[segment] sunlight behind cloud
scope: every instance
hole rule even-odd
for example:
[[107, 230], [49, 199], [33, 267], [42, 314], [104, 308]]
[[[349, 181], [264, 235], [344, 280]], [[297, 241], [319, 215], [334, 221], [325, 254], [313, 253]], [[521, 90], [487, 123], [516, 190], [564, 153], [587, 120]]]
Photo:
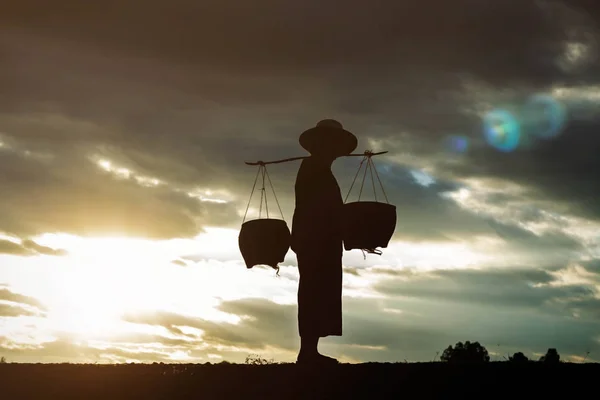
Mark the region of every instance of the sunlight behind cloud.
[[418, 184], [425, 187], [429, 187], [431, 185], [436, 183], [436, 180], [430, 175], [424, 171], [420, 170], [411, 170], [410, 172], [412, 176]]
[[576, 85], [570, 86], [556, 85], [552, 90], [552, 94], [556, 99], [560, 100], [565, 104], [572, 119], [591, 120], [597, 116], [598, 105], [600, 105], [600, 85]]
[[600, 298], [600, 282], [597, 281], [597, 275], [590, 272], [579, 265], [576, 264], [552, 273], [556, 280], [548, 284], [551, 286], [559, 286], [582, 285], [588, 285], [596, 288], [598, 298]]
[[[592, 298], [600, 270], [600, 240], [597, 115], [600, 102], [598, 21], [591, 6], [554, 0], [488, 2], [467, 0], [461, 4], [439, 1], [432, 7], [385, 0], [374, 9], [363, 2], [318, 2], [321, 13], [342, 12], [340, 20], [314, 19], [308, 27], [298, 13], [311, 14], [310, 7], [279, 7], [264, 18], [249, 18], [247, 10], [212, 1], [200, 14], [190, 0], [170, 2], [168, 12], [155, 1], [132, 8], [122, 1], [109, 8], [91, 1], [85, 10], [64, 10], [53, 2], [49, 12], [40, 12], [47, 1], [34, 0], [38, 7], [21, 4], [0, 15], [9, 33], [1, 36], [0, 78], [5, 82], [0, 115], [0, 231], [0, 323], [0, 354], [12, 361], [167, 361], [215, 359], [239, 360], [257, 349], [295, 357], [297, 334], [296, 304], [299, 275], [295, 253], [288, 252], [278, 277], [270, 267], [246, 268], [238, 247], [238, 237], [254, 174], [243, 162], [307, 155], [298, 142], [299, 134], [322, 118], [336, 117], [359, 138], [357, 150], [388, 151], [374, 159], [390, 203], [397, 207], [397, 231], [381, 256], [353, 251], [343, 253], [344, 336], [330, 341], [341, 345], [332, 354], [355, 360], [411, 359], [430, 360], [434, 353], [465, 336], [493, 345], [497, 337], [514, 343], [516, 351], [544, 351], [551, 346], [569, 353], [597, 338], [600, 328], [572, 321], [572, 309], [598, 324], [598, 303]], [[295, 198], [293, 182], [300, 162], [274, 165], [271, 177], [290, 229]], [[496, 109], [506, 110], [521, 124], [518, 152], [501, 154], [489, 145], [502, 143], [513, 130], [505, 123], [491, 124], [487, 143], [482, 117]], [[361, 157], [336, 160], [333, 171], [344, 197]], [[243, 23], [245, 29], [227, 32], [217, 42], [207, 34], [220, 19]], [[271, 218], [281, 217], [270, 187], [266, 187]], [[247, 220], [258, 216], [259, 192], [254, 192]], [[261, 15], [276, 2], [266, 1], [251, 8]], [[312, 40], [329, 29], [337, 32], [326, 41]], [[370, 199], [371, 183], [367, 175], [365, 195]]]
[[[237, 229], [208, 228], [194, 239], [177, 239], [158, 241], [120, 237], [95, 237], [87, 238], [64, 234], [43, 234], [34, 239], [42, 245], [63, 248], [68, 251], [68, 255], [59, 259], [38, 257], [16, 258], [0, 267], [0, 271], [9, 271], [7, 284], [40, 300], [49, 309], [46, 317], [36, 319], [37, 330], [47, 336], [34, 339], [32, 343], [51, 342], [59, 333], [74, 342], [98, 340], [113, 348], [120, 337], [134, 334], [166, 338], [163, 340], [187, 340], [191, 337], [201, 340], [202, 331], [193, 327], [178, 327], [187, 337], [171, 337], [172, 333], [163, 327], [127, 322], [123, 317], [166, 312], [202, 321], [239, 324], [242, 317], [217, 310], [221, 302], [249, 298], [261, 298], [281, 304], [294, 304], [296, 299], [297, 282], [292, 276], [298, 272], [293, 271], [290, 277], [277, 277], [273, 270], [256, 268], [248, 271], [237, 251]], [[128, 346], [123, 351], [141, 352], [148, 351], [170, 357], [171, 350], [158, 349], [142, 350]], [[12, 340], [17, 340], [20, 330], [15, 325], [5, 330]], [[173, 265], [173, 260], [182, 258], [188, 261], [185, 267]], [[181, 352], [172, 357], [186, 359]]]
[[11, 319], [0, 318], [0, 331], [10, 342], [3, 345], [9, 347], [17, 348], [25, 346], [36, 346], [43, 342], [54, 341], [54, 337], [49, 330], [47, 322], [43, 319], [35, 317], [20, 317]]
[[472, 267], [480, 267], [486, 263], [491, 257], [473, 246], [477, 242], [474, 239], [472, 244], [466, 243], [400, 243], [396, 245], [404, 265], [413, 266], [416, 270], [425, 271], [440, 269], [460, 269]]
[[[254, 272], [249, 279], [245, 267], [240, 263], [229, 263], [207, 260], [186, 268], [179, 268], [172, 265], [172, 259], [188, 254], [227, 255], [235, 259], [231, 249], [232, 239], [237, 237], [236, 232], [223, 229], [209, 229], [207, 233], [203, 234], [192, 240], [176, 240], [156, 242], [148, 240], [124, 238], [85, 238], [62, 234], [45, 234], [35, 239], [41, 244], [69, 249], [69, 255], [59, 261], [36, 258], [15, 261], [21, 265], [9, 276], [9, 283], [32, 293], [48, 306], [48, 329], [67, 332], [78, 337], [113, 336], [119, 333], [131, 331], [131, 326], [120, 319], [124, 313], [163, 310], [195, 316], [208, 320], [238, 323], [239, 317], [215, 310], [222, 299], [234, 299], [255, 291], [262, 291], [260, 281], [265, 277]], [[245, 293], [239, 288], [256, 280], [255, 286]], [[37, 274], [39, 280], [29, 280], [31, 274]]]
[[144, 186], [153, 187], [158, 186], [164, 183], [158, 178], [141, 175], [130, 169], [121, 166], [115, 165], [115, 163], [107, 159], [96, 156], [92, 156], [91, 159], [99, 168], [105, 171], [114, 175], [118, 178], [123, 179], [132, 179], [136, 181], [139, 185]]
[[[469, 241], [441, 242], [419, 242], [397, 241], [390, 243], [381, 256], [367, 255], [366, 260], [360, 251], [347, 252], [344, 256], [344, 265], [360, 268], [380, 267], [398, 269], [407, 268], [414, 269], [418, 271], [430, 271], [438, 269], [452, 269], [481, 268], [494, 261], [493, 251], [498, 246], [499, 241], [489, 237], [473, 237]], [[348, 277], [350, 283], [358, 284], [353, 277]]]
[[[600, 224], [595, 221], [567, 214], [555, 203], [530, 198], [528, 188], [506, 181], [478, 179], [462, 179], [466, 187], [450, 192], [445, 192], [444, 196], [454, 201], [460, 206], [468, 211], [510, 226], [516, 226], [529, 232], [539, 237], [543, 235], [561, 233], [573, 238], [585, 246], [587, 251], [596, 255], [600, 249]], [[502, 202], [493, 201], [495, 197], [505, 198]], [[528, 218], [528, 213], [535, 215], [535, 218]]]
[[206, 201], [224, 204], [231, 201], [231, 194], [227, 192], [223, 191], [215, 191], [208, 189], [197, 188], [187, 192], [187, 195], [202, 201]]

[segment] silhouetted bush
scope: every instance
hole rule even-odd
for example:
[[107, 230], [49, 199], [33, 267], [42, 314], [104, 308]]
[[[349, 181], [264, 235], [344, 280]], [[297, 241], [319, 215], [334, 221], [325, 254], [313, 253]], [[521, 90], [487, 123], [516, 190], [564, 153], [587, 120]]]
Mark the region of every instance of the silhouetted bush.
[[540, 362], [543, 362], [549, 364], [556, 364], [560, 362], [560, 356], [555, 348], [549, 348], [546, 354], [539, 359]]
[[454, 347], [450, 346], [446, 349], [444, 351], [441, 357], [440, 356], [441, 361], [455, 363], [477, 363], [488, 362], [490, 359], [487, 349], [477, 342], [466, 341], [465, 343], [459, 342]]
[[6, 364], [8, 363], [6, 358], [4, 357], [0, 357], [0, 364]]
[[254, 365], [260, 365], [275, 364], [274, 360], [272, 359], [269, 360], [262, 358], [258, 355], [251, 354], [246, 357], [245, 364]]
[[518, 352], [513, 355], [514, 356], [509, 357], [509, 361], [511, 362], [518, 363], [526, 363], [530, 360], [521, 352]]

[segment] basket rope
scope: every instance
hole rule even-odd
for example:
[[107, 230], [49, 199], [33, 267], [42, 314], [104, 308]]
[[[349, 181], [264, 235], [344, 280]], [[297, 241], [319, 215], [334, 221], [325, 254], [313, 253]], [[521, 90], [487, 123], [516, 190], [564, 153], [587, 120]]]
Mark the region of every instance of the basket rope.
[[259, 219], [262, 218], [263, 202], [266, 214], [266, 218], [269, 219], [269, 212], [267, 195], [265, 185], [265, 177], [271, 187], [274, 198], [280, 212], [282, 219], [285, 219], [273, 185], [266, 167], [262, 162], [259, 166], [252, 189], [245, 213], [243, 219], [242, 224], [246, 221], [247, 216], [255, 190], [260, 175], [262, 179], [262, 184], [260, 190], [261, 193], [259, 211]]
[[343, 203], [346, 203], [351, 192], [356, 182], [356, 180], [366, 160], [367, 162], [364, 172], [358, 198], [358, 202], [361, 199], [363, 190], [367, 175], [367, 170], [369, 170], [371, 178], [374, 197], [375, 197], [375, 202], [379, 202], [377, 196], [377, 192], [375, 186], [375, 177], [376, 177], [386, 202], [389, 204], [389, 201], [381, 180], [379, 176], [378, 172], [372, 159], [372, 153], [366, 151], [366, 154], [361, 161], [360, 165], [346, 196]]
[[[344, 200], [344, 204], [346, 204], [349, 196], [365, 161], [367, 161], [364, 172], [358, 198], [358, 202], [361, 199], [363, 190], [367, 175], [367, 170], [369, 170], [371, 178], [373, 191], [375, 202], [379, 202], [377, 196], [377, 192], [375, 186], [375, 176], [378, 181], [382, 191], [384, 197], [387, 204], [389, 204], [388, 198], [377, 170], [372, 159], [372, 153], [369, 151], [367, 151], [360, 164], [357, 172], [355, 176], [348, 192]], [[361, 249], [363, 256], [366, 260], [366, 253], [382, 255], [382, 251], [377, 249]]]

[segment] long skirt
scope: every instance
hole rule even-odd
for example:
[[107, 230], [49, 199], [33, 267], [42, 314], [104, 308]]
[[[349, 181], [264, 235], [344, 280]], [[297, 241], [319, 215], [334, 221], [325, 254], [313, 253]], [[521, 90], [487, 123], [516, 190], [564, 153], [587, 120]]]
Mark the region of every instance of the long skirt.
[[298, 324], [300, 336], [313, 337], [342, 336], [342, 244], [330, 246], [308, 249], [297, 254], [300, 279], [298, 293]]

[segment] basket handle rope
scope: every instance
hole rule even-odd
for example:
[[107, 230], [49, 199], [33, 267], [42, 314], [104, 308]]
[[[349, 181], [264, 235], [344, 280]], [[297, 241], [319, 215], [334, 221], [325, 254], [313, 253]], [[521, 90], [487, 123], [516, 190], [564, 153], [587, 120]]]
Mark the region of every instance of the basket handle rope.
[[246, 221], [247, 216], [251, 202], [258, 180], [259, 176], [263, 177], [262, 178], [261, 194], [259, 212], [259, 220], [262, 216], [263, 202], [264, 200], [266, 214], [269, 219], [269, 213], [267, 195], [265, 185], [265, 177], [267, 178], [268, 182], [271, 187], [276, 203], [280, 212], [282, 219], [285, 219], [279, 202], [265, 164], [259, 161], [259, 166], [252, 189], [246, 210], [243, 219], [242, 224]]
[[[358, 197], [358, 201], [360, 201], [362, 194], [367, 175], [367, 170], [369, 170], [371, 178], [373, 191], [376, 203], [378, 202], [377, 193], [375, 186], [375, 178], [376, 176], [380, 186], [383, 194], [387, 203], [389, 204], [388, 198], [382, 183], [377, 170], [372, 159], [373, 152], [367, 151], [360, 164], [351, 186], [344, 201], [346, 203], [358, 176], [362, 168], [365, 161], [367, 161], [364, 172]], [[381, 255], [383, 251], [376, 249], [361, 249], [364, 258], [366, 259], [366, 253]]]
[[[272, 190], [274, 198], [278, 207], [281, 217], [285, 220], [284, 214], [283, 213], [279, 202], [273, 185], [266, 167], [266, 164], [262, 167], [264, 168], [264, 172], [267, 178]], [[263, 188], [264, 186], [264, 177], [263, 179]], [[266, 198], [266, 193], [265, 196]]]
[[359, 193], [358, 202], [361, 199], [362, 193], [366, 179], [367, 173], [369, 169], [372, 182], [373, 191], [376, 203], [378, 202], [376, 189], [375, 188], [375, 182], [374, 175], [376, 176], [381, 188], [383, 194], [387, 203], [389, 204], [388, 198], [382, 183], [377, 170], [372, 159], [373, 152], [367, 151], [360, 164], [357, 172], [355, 176], [345, 199], [343, 203], [346, 203], [358, 176], [362, 168], [365, 161], [367, 161], [364, 172]]

